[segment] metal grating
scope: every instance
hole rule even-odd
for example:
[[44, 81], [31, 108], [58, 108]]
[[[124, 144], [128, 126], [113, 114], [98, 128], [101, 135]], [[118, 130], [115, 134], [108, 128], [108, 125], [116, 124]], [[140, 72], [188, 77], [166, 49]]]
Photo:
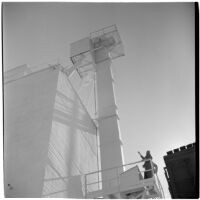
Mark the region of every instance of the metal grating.
[[91, 49], [87, 48], [84, 50], [86, 51], [80, 52], [81, 50], [80, 49], [84, 49], [82, 45], [87, 43], [83, 43], [83, 39], [76, 42], [76, 46], [80, 45], [80, 47], [77, 51], [77, 56], [75, 53], [71, 58], [71, 60], [76, 69], [80, 76], [81, 77], [83, 77], [88, 74], [89, 71], [94, 72], [95, 71], [93, 65], [94, 61], [93, 60], [93, 52], [101, 48], [105, 48], [108, 52], [111, 59], [114, 59], [124, 55], [124, 50], [120, 36], [117, 29], [116, 25], [113, 25], [108, 27], [98, 30], [94, 32], [90, 33], [90, 37], [91, 44], [88, 40], [88, 37], [85, 41], [91, 45], [90, 48]]

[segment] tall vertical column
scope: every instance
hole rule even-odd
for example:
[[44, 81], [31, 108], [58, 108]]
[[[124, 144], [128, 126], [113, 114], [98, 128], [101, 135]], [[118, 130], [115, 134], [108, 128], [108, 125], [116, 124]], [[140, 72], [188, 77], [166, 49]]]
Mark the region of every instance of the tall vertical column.
[[[111, 60], [105, 48], [100, 48], [94, 52], [94, 57], [96, 72], [97, 101], [98, 121], [99, 135], [100, 143], [101, 165], [101, 170], [103, 170], [114, 167], [123, 165], [122, 151], [119, 131], [118, 124], [118, 118], [116, 109], [117, 109], [115, 102], [113, 86], [113, 81], [111, 73]], [[103, 184], [102, 182], [103, 189], [108, 189], [108, 185], [118, 186], [116, 180], [110, 181], [105, 180], [111, 179], [115, 177], [116, 179], [117, 171], [115, 170], [110, 170], [102, 173], [102, 178]], [[119, 168], [119, 173], [123, 171], [123, 167]]]
[[[91, 33], [90, 32], [90, 36], [77, 41], [71, 44], [70, 58], [81, 78], [82, 77], [87, 76], [88, 72], [94, 71], [95, 67], [96, 75], [96, 89], [98, 120], [98, 128], [99, 136], [100, 150], [102, 177], [102, 187], [104, 194], [110, 194], [109, 198], [116, 197], [118, 196], [119, 190], [113, 191], [114, 186], [119, 187], [119, 180], [116, 179], [120, 172], [123, 172], [123, 157], [120, 136], [118, 125], [117, 107], [116, 107], [113, 88], [113, 82], [111, 74], [111, 59], [114, 59], [124, 55], [123, 47], [122, 42], [117, 29], [116, 24], [96, 31]], [[104, 171], [114, 167], [119, 167], [118, 170], [114, 170]]]

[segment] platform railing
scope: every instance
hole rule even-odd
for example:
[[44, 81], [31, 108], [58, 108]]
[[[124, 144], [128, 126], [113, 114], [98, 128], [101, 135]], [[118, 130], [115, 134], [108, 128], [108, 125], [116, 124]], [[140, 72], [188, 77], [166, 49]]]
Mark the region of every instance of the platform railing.
[[[136, 166], [138, 166], [139, 171], [138, 172], [138, 178], [140, 175], [141, 181], [140, 179], [140, 183], [144, 183], [144, 186], [148, 189], [145, 184], [149, 178], [145, 179], [143, 178], [142, 173], [144, 174], [149, 171], [151, 171], [152, 177], [150, 177], [152, 181], [155, 185], [158, 191], [158, 194], [159, 198], [164, 198], [164, 194], [162, 186], [158, 177], [157, 173], [154, 173], [153, 164], [151, 159], [145, 159], [135, 162], [126, 164], [121, 166], [117, 166], [115, 167], [102, 170], [89, 173], [85, 175], [85, 182], [84, 186], [85, 194], [85, 198], [86, 198], [90, 197], [88, 195], [95, 192], [100, 192], [101, 194], [106, 193], [108, 194], [111, 189], [115, 187], [115, 193], [119, 193], [123, 190], [121, 187], [120, 180], [122, 172], [123, 173], [121, 169], [124, 168], [129, 168], [125, 170], [124, 171], [124, 172]], [[147, 170], [141, 170], [142, 166], [142, 164], [147, 161], [150, 161], [151, 165], [151, 169]], [[101, 177], [103, 173], [111, 173], [114, 175], [110, 178], [104, 178], [102, 181], [102, 177]], [[106, 187], [103, 187], [103, 184], [106, 185]]]
[[163, 198], [165, 198], [164, 191], [161, 183], [158, 177], [157, 173], [155, 174], [156, 178], [157, 184], [159, 188], [159, 192], [160, 191]]

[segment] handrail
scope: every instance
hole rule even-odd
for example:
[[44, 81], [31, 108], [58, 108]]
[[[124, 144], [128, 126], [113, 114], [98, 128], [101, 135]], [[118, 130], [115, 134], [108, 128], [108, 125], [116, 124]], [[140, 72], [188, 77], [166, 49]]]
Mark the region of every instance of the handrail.
[[165, 198], [164, 191], [161, 183], [158, 177], [157, 172], [156, 174], [157, 178], [160, 189], [163, 196], [163, 198]]
[[136, 162], [130, 163], [123, 165], [113, 167], [101, 170], [99, 170], [86, 174], [89, 175], [94, 174], [100, 172], [107, 171], [113, 169], [124, 167], [135, 164], [147, 161], [151, 161], [151, 159], [143, 159], [145, 160], [141, 160]]
[[[155, 180], [155, 184], [159, 187], [157, 187], [159, 193], [158, 194], [161, 198], [164, 197], [164, 192], [162, 186], [158, 177], [157, 173], [154, 173], [154, 171], [153, 164], [151, 159], [145, 159], [138, 161], [115, 167], [108, 168], [103, 170], [98, 170], [94, 172], [89, 173], [85, 175], [85, 193], [87, 198], [87, 194], [90, 190], [90, 193], [92, 188], [93, 192], [98, 191], [99, 191], [99, 186], [98, 189], [94, 189], [93, 187], [97, 188], [96, 187], [96, 185], [100, 183], [101, 185], [101, 190], [102, 188], [102, 184], [105, 183], [111, 184], [113, 180], [118, 181], [119, 192], [121, 191], [120, 188], [120, 175], [124, 172], [120, 172], [119, 169], [120, 168], [121, 168], [132, 165], [136, 165], [136, 164], [148, 161], [150, 161], [151, 165], [151, 169], [139, 171], [138, 174], [145, 172], [152, 171], [152, 177], [150, 178], [154, 178], [151, 180]], [[88, 177], [94, 175], [94, 174], [99, 175], [97, 174], [101, 173], [107, 171], [116, 171], [117, 174], [115, 175], [111, 178], [103, 180], [102, 179], [97, 181], [91, 182], [93, 180], [88, 180]], [[147, 179], [143, 179], [140, 181], [149, 180]], [[90, 183], [86, 183], [89, 181]], [[88, 188], [89, 186], [90, 188], [90, 189]]]
[[103, 30], [107, 29], [111, 27], [114, 27], [116, 31], [117, 29], [117, 28], [116, 24], [115, 24], [108, 26], [97, 30], [95, 31], [89, 33], [92, 34], [96, 33], [100, 31], [105, 31]]
[[[102, 180], [100, 180], [95, 182], [89, 183], [86, 185], [91, 185], [96, 184], [104, 181]], [[152, 171], [152, 169], [148, 169], [150, 170], [139, 171], [141, 172], [145, 172]], [[117, 179], [118, 178], [112, 178], [110, 179], [106, 179], [106, 181]], [[122, 171], [122, 173], [123, 173], [123, 172]], [[139, 173], [139, 172], [138, 171], [138, 173]], [[87, 173], [87, 175], [88, 175], [88, 174]], [[119, 175], [120, 175], [120, 174], [119, 173]]]

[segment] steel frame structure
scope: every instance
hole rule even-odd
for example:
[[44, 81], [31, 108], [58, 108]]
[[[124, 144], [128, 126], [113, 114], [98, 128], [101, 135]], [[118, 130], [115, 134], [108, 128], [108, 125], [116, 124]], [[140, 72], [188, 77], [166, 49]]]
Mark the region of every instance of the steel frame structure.
[[[130, 198], [134, 199], [147, 198], [161, 198], [159, 199], [165, 198], [163, 189], [159, 179], [157, 173], [154, 173], [152, 161], [151, 159], [147, 159], [145, 160], [139, 161], [123, 165], [124, 169], [126, 167], [132, 167], [132, 168], [138, 164], [142, 163], [142, 164], [147, 161], [150, 161], [152, 167], [148, 170], [138, 171], [138, 178], [140, 175], [140, 177], [137, 182], [133, 183], [133, 182], [129, 184], [129, 187], [123, 187], [123, 183], [121, 183], [122, 178], [122, 174], [119, 169], [123, 166], [119, 166], [103, 170], [92, 172], [85, 175], [84, 176], [84, 191], [85, 197], [86, 199], [99, 198], [110, 195], [114, 193], [118, 193], [120, 198]], [[114, 178], [105, 180], [98, 180], [94, 182], [89, 182], [90, 176], [94, 176], [99, 177], [103, 172], [104, 171], [114, 171], [116, 175]], [[114, 188], [111, 184], [106, 184], [112, 186], [106, 190], [102, 187], [103, 181], [105, 181], [109, 183], [113, 181], [113, 180], [117, 180], [117, 184]], [[144, 173], [148, 171], [152, 171], [152, 177], [147, 179], [141, 178], [141, 173]]]

